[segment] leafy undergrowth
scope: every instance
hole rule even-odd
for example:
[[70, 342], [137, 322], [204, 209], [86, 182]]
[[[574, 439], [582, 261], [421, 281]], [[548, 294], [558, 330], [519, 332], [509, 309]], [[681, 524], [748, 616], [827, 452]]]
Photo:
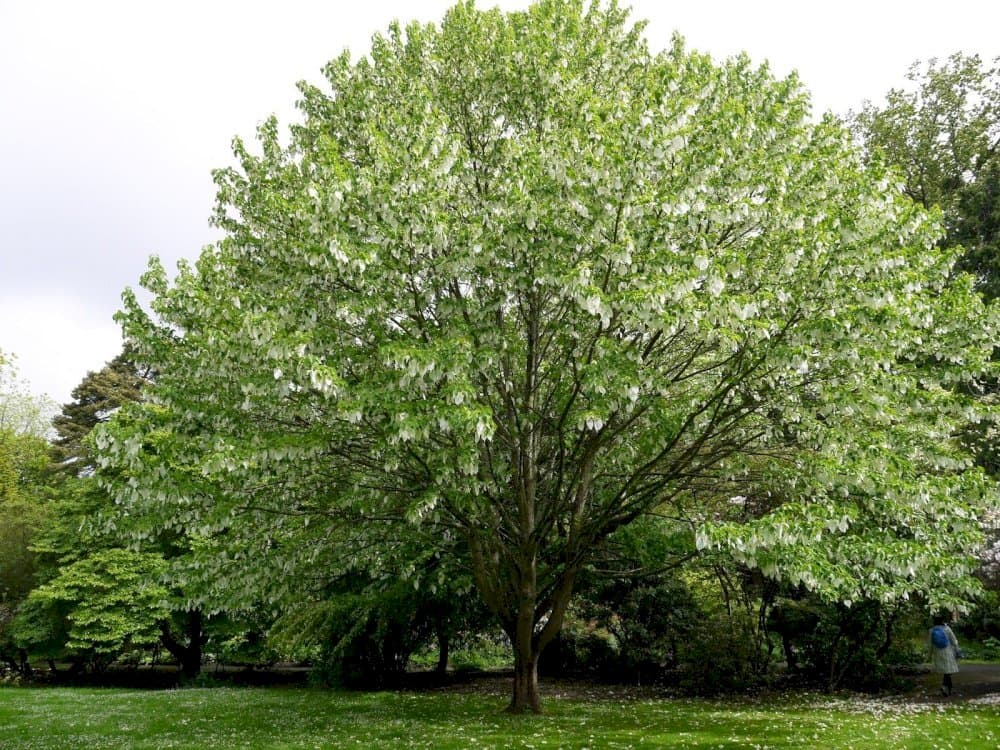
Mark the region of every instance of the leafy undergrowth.
[[661, 747], [714, 749], [811, 748], [874, 750], [878, 748], [995, 748], [1000, 742], [996, 695], [965, 702], [884, 700], [803, 695], [765, 701], [625, 698], [613, 695], [598, 699], [548, 697], [544, 716], [512, 717], [502, 713], [499, 696], [457, 692], [351, 693], [285, 688], [225, 688], [148, 691], [76, 688], [0, 688], [0, 747], [10, 750], [29, 748], [387, 748], [637, 748]]

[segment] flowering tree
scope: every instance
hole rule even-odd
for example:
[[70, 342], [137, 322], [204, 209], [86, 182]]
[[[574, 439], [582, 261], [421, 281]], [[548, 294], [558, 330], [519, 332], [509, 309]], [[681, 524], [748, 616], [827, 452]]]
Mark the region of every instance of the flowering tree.
[[998, 322], [963, 278], [947, 283], [954, 256], [934, 248], [939, 226], [878, 168], [864, 166], [847, 133], [832, 118], [812, 122], [807, 96], [794, 78], [780, 81], [741, 58], [718, 65], [682, 45], [653, 56], [622, 10], [569, 0], [546, 0], [521, 13], [481, 12], [462, 2], [437, 27], [392, 28], [356, 63], [346, 53], [325, 68], [329, 90], [302, 84], [302, 122], [283, 146], [274, 120], [260, 127], [258, 156], [237, 141], [239, 168], [219, 170], [216, 221], [229, 235], [171, 281], [155, 260], [142, 282], [154, 296], [150, 314], [127, 292], [121, 321], [139, 360], [158, 373], [145, 404], [125, 410], [97, 437], [103, 471], [130, 519], [145, 517], [212, 539], [201, 567], [231, 581], [236, 557], [259, 570], [270, 560], [317, 567], [330, 544], [350, 539], [346, 552], [375, 563], [393, 538], [460, 541], [477, 587], [513, 643], [515, 670], [511, 709], [538, 710], [537, 656], [559, 631], [577, 576], [607, 535], [651, 511], [685, 518], [701, 547], [724, 547], [748, 563], [851, 600], [862, 586], [888, 599], [922, 589], [959, 593], [970, 582], [962, 554], [977, 532], [972, 516], [986, 489], [951, 438], [953, 426], [979, 407], [951, 386], [986, 372]]

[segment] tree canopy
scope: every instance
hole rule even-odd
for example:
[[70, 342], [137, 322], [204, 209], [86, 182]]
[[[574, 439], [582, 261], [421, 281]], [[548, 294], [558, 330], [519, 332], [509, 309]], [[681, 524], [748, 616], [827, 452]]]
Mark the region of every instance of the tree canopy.
[[408, 543], [459, 545], [481, 594], [514, 645], [513, 710], [537, 709], [537, 656], [560, 629], [576, 578], [608, 535], [650, 512], [668, 515], [688, 529], [690, 547], [726, 549], [745, 563], [847, 600], [870, 594], [889, 600], [921, 591], [954, 598], [973, 585], [963, 555], [976, 538], [975, 510], [988, 500], [986, 484], [952, 437], [957, 425], [987, 407], [954, 387], [987, 375], [999, 320], [974, 292], [971, 278], [951, 274], [956, 254], [938, 247], [939, 218], [908, 199], [890, 171], [865, 163], [847, 131], [830, 116], [814, 123], [807, 95], [794, 77], [780, 81], [742, 56], [719, 64], [675, 42], [655, 55], [621, 8], [572, 0], [543, 0], [524, 12], [481, 11], [461, 2], [436, 26], [392, 27], [356, 62], [347, 52], [325, 67], [326, 88], [302, 83], [301, 116], [284, 143], [273, 118], [261, 125], [257, 152], [236, 140], [237, 167], [218, 170], [216, 222], [228, 235], [171, 279], [155, 259], [141, 282], [154, 295], [149, 311], [129, 292], [120, 319], [137, 361], [158, 373], [144, 403], [127, 406], [96, 433], [101, 472], [131, 524], [176, 528], [206, 540], [198, 570], [243, 585], [267, 579], [273, 588], [294, 585], [294, 570], [322, 578], [329, 563], [374, 565]]

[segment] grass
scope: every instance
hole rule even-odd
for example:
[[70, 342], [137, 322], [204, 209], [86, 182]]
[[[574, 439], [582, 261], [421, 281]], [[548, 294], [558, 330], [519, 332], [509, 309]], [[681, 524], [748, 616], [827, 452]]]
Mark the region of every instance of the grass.
[[68, 688], [0, 688], [0, 749], [13, 750], [32, 748], [160, 748], [463, 748], [646, 748], [659, 747], [708, 749], [823, 748], [831, 750], [891, 748], [996, 748], [1000, 742], [1000, 726], [996, 704], [920, 703], [821, 696], [801, 696], [758, 703], [750, 701], [579, 699], [548, 697], [544, 716], [511, 717], [502, 713], [502, 702], [495, 696], [455, 693], [348, 693], [294, 688], [211, 688], [162, 691]]

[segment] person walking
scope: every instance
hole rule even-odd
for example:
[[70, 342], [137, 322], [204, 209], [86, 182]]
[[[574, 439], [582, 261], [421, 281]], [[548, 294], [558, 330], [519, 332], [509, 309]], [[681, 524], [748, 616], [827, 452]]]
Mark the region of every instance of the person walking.
[[928, 633], [928, 645], [932, 670], [936, 673], [942, 674], [941, 694], [945, 696], [951, 695], [953, 690], [952, 675], [959, 673], [958, 660], [960, 653], [959, 647], [956, 637], [942, 615], [934, 616], [933, 626]]

